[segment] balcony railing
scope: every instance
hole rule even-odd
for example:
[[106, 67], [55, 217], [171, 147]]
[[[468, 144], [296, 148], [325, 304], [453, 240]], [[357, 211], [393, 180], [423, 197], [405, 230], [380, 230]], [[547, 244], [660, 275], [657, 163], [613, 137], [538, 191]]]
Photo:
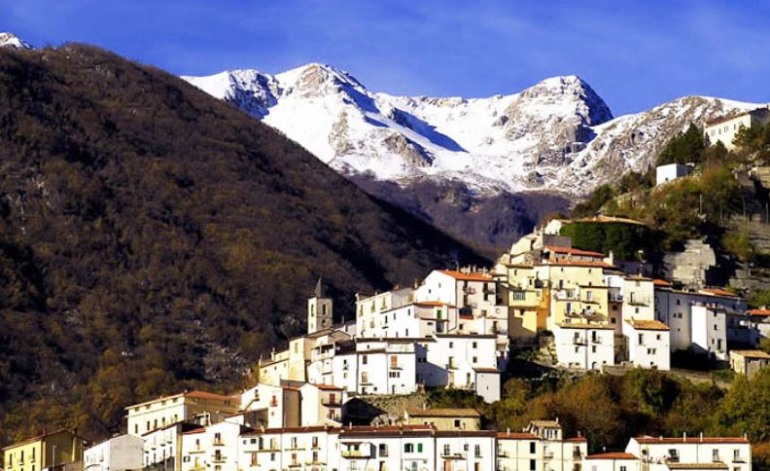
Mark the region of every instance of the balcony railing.
[[353, 459], [368, 458], [373, 458], [371, 451], [361, 450], [343, 450], [341, 454], [343, 458]]
[[460, 452], [456, 452], [452, 453], [448, 453], [442, 453], [441, 457], [446, 460], [461, 460], [465, 459], [465, 454]]

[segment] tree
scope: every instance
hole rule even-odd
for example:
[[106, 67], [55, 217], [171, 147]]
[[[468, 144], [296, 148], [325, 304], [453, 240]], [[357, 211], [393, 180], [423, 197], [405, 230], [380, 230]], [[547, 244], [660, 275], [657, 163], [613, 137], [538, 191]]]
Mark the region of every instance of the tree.
[[679, 133], [668, 142], [660, 154], [657, 160], [657, 165], [662, 165], [674, 163], [683, 164], [701, 162], [702, 156], [701, 154], [705, 148], [705, 142], [702, 131], [698, 127], [691, 123], [687, 130], [683, 133]]

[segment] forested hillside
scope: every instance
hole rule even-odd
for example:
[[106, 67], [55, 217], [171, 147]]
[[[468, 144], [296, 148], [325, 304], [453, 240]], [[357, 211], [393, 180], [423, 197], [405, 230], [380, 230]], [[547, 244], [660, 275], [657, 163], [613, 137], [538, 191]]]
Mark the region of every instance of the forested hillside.
[[320, 275], [342, 309], [349, 309], [355, 293], [383, 289], [424, 276], [430, 268], [484, 262], [471, 251], [400, 210], [369, 197], [285, 137], [163, 71], [138, 65], [92, 47], [70, 45], [38, 51], [0, 50], [0, 431], [0, 444], [47, 428], [72, 427], [96, 439], [120, 430], [125, 405], [160, 394], [197, 386], [220, 391], [238, 386], [259, 355], [304, 328], [304, 305]]

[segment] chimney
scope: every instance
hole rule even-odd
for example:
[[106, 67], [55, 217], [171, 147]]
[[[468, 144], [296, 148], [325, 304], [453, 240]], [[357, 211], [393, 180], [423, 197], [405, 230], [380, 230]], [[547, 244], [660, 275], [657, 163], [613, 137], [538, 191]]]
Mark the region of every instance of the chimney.
[[703, 432], [700, 432], [700, 441], [703, 442]]
[[686, 432], [683, 432], [683, 440], [685, 443], [687, 439], [687, 435]]

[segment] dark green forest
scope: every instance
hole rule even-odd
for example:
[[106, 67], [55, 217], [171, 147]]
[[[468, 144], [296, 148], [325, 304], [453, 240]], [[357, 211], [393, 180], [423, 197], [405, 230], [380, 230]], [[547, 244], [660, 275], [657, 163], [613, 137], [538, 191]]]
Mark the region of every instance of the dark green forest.
[[343, 316], [351, 307], [355, 294], [412, 282], [433, 268], [486, 262], [457, 242], [394, 207], [371, 198], [282, 135], [161, 70], [136, 64], [104, 51], [83, 45], [36, 51], [0, 49], [0, 444], [48, 429], [67, 426], [92, 439], [103, 438], [121, 429], [125, 405], [196, 386], [225, 393], [241, 387], [259, 356], [304, 328], [304, 305], [321, 275]]

